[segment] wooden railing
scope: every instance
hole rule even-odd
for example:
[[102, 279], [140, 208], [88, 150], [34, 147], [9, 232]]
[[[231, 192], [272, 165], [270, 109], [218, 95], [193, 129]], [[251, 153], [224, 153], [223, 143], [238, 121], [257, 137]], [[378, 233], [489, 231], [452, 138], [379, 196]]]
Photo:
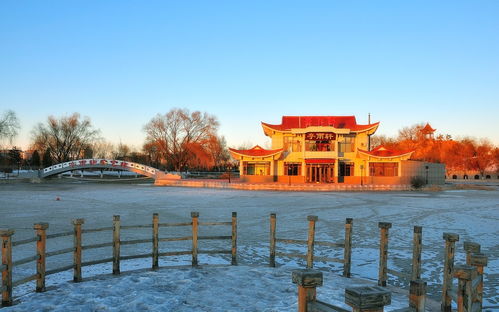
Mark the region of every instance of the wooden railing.
[[[74, 231], [51, 234], [47, 234], [49, 223], [38, 223], [34, 225], [35, 237], [23, 240], [12, 242], [13, 230], [0, 230], [0, 235], [2, 242], [2, 263], [0, 267], [2, 274], [2, 285], [0, 289], [2, 293], [2, 306], [12, 306], [12, 299], [13, 287], [36, 280], [36, 292], [45, 292], [45, 282], [46, 276], [73, 269], [73, 282], [79, 282], [83, 281], [82, 267], [105, 263], [112, 263], [112, 272], [116, 275], [121, 273], [120, 261], [133, 259], [148, 258], [152, 259], [151, 269], [159, 269], [159, 257], [186, 255], [192, 255], [191, 266], [198, 266], [198, 254], [231, 254], [231, 265], [237, 265], [237, 213], [233, 211], [231, 221], [225, 222], [199, 222], [199, 212], [191, 212], [191, 222], [173, 223], [159, 223], [159, 217], [157, 213], [153, 214], [152, 224], [140, 225], [121, 225], [120, 215], [113, 216], [113, 226], [90, 229], [84, 229], [85, 219], [76, 219], [72, 221]], [[46, 262], [48, 258], [73, 252], [73, 264], [46, 271]], [[112, 246], [112, 257], [83, 262], [82, 257], [83, 251], [100, 248]], [[82, 234], [98, 232], [112, 232], [112, 242], [107, 242], [87, 245], [83, 244]], [[198, 240], [231, 240], [230, 249], [222, 250], [198, 250]], [[231, 226], [231, 235], [221, 236], [198, 236], [199, 226]], [[159, 229], [163, 227], [191, 227], [192, 235], [181, 237], [159, 237]], [[135, 230], [138, 229], [152, 229], [152, 239], [121, 240], [121, 230]], [[122, 245], [146, 244], [147, 243], [153, 244], [150, 253], [122, 256], [120, 250]], [[29, 244], [36, 242], [36, 254], [12, 262], [13, 247]], [[160, 252], [159, 242], [192, 241], [191, 250]], [[73, 236], [73, 247], [46, 252], [47, 240]], [[36, 262], [36, 273], [18, 280], [13, 280], [13, 267], [23, 265], [32, 262]]]
[[[307, 268], [313, 268], [315, 261], [332, 262], [343, 263], [343, 275], [350, 278], [351, 272], [351, 265], [352, 231], [353, 219], [347, 217], [345, 224], [345, 237], [343, 242], [333, 243], [335, 242], [319, 241], [315, 241], [316, 223], [318, 220], [318, 216], [308, 216], [307, 219], [309, 224], [307, 240], [280, 238], [276, 238], [276, 213], [270, 213], [270, 246], [269, 265], [274, 268], [276, 264], [275, 260], [276, 256], [282, 257], [306, 259]], [[344, 248], [343, 259], [328, 257], [320, 257], [314, 256], [314, 250], [316, 245], [319, 246], [324, 246], [332, 248]], [[297, 253], [289, 253], [277, 252], [277, 243], [301, 245], [307, 245], [307, 251], [306, 255]]]

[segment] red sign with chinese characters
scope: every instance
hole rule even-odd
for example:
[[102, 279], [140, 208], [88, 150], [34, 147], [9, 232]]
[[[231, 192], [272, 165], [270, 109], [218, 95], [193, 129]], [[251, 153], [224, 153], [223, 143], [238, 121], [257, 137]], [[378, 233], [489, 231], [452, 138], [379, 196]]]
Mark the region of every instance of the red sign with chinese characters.
[[308, 132], [310, 133], [306, 133], [305, 136], [306, 140], [312, 140], [323, 141], [336, 140], [336, 134], [334, 133], [315, 132], [314, 132]]

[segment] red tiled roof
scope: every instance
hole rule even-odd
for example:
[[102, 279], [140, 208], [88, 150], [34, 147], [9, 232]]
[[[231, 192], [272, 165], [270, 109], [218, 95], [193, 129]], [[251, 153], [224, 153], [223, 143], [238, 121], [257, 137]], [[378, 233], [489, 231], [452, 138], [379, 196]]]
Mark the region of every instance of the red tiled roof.
[[421, 132], [426, 133], [432, 133], [436, 131], [436, 129], [434, 129], [429, 125], [431, 124], [427, 123], [424, 128], [421, 129]]
[[229, 151], [233, 153], [245, 156], [254, 157], [265, 157], [274, 155], [279, 153], [283, 151], [283, 149], [267, 150], [257, 145], [252, 148], [247, 150], [240, 150], [229, 148]]
[[411, 154], [415, 151], [414, 150], [410, 150], [402, 151], [388, 149], [381, 145], [377, 147], [370, 151], [369, 151], [358, 149], [359, 152], [369, 155], [377, 157], [389, 158], [402, 156], [404, 155]]
[[293, 128], [305, 128], [313, 126], [329, 126], [341, 129], [349, 129], [353, 131], [359, 131], [366, 130], [373, 127], [378, 125], [379, 123], [370, 124], [366, 125], [359, 125], [357, 124], [355, 116], [283, 116], [281, 125], [275, 125], [269, 124], [262, 122], [263, 125], [277, 131], [285, 131], [289, 130]]

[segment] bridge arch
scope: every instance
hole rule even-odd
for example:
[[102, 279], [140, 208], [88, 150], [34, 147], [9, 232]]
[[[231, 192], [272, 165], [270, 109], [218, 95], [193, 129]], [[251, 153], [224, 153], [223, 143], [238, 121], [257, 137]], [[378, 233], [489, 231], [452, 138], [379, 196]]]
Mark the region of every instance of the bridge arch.
[[95, 169], [105, 169], [126, 170], [150, 177], [156, 179], [160, 178], [166, 174], [158, 169], [138, 163], [120, 160], [104, 159], [80, 159], [57, 164], [45, 168], [40, 170], [40, 178], [46, 178], [55, 175], [74, 170]]

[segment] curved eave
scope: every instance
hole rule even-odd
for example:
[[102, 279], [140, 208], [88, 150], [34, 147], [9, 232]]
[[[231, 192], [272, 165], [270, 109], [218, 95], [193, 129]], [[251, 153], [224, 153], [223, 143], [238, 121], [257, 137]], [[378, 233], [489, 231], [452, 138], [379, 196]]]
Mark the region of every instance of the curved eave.
[[378, 122], [373, 124], [372, 123], [371, 127], [365, 128], [366, 129], [356, 130], [351, 130], [352, 133], [357, 133], [366, 132], [370, 132], [367, 134], [374, 134], [379, 126], [380, 122]]
[[388, 156], [381, 156], [373, 155], [366, 151], [360, 150], [358, 150], [358, 154], [359, 153], [366, 156], [379, 159], [385, 159], [404, 158], [409, 159], [414, 152], [415, 151], [412, 151], [396, 155]]
[[278, 150], [273, 153], [268, 154], [264, 155], [254, 155], [242, 153], [237, 150], [234, 150], [229, 148], [229, 152], [230, 152], [233, 158], [237, 159], [241, 159], [242, 157], [257, 158], [265, 158], [272, 157], [276, 155], [280, 155], [283, 151], [282, 149], [280, 150]]
[[274, 133], [271, 132], [291, 133], [290, 132], [292, 131], [288, 130], [284, 130], [276, 128], [278, 126], [269, 124], [262, 122], [261, 122], [263, 130], [265, 135], [270, 136]]

